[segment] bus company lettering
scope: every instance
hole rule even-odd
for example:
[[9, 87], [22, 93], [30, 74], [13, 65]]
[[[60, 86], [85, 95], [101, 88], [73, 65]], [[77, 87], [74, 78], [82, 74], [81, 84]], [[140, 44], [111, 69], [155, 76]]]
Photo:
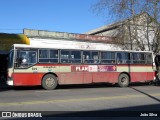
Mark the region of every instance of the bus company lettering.
[[76, 66], [75, 69], [75, 71], [79, 71], [80, 72], [84, 71], [88, 71], [88, 66]]
[[103, 72], [112, 71], [116, 71], [116, 66], [111, 66], [107, 65], [109, 66], [103, 65], [89, 65], [87, 66], [72, 66], [72, 72]]
[[81, 72], [85, 71], [86, 72], [98, 72], [98, 66], [96, 65], [90, 65], [86, 66], [73, 66], [73, 67], [72, 71]]

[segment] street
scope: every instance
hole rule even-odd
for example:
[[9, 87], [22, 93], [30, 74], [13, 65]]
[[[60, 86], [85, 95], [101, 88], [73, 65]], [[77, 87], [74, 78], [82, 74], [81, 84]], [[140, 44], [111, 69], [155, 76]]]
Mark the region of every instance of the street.
[[[74, 111], [80, 111], [99, 110], [126, 109], [128, 110], [127, 107], [133, 107], [133, 108], [129, 110], [133, 110], [135, 106], [140, 107], [140, 106], [151, 105], [159, 104], [160, 100], [160, 86], [152, 86], [146, 85], [140, 84], [142, 85], [133, 85], [129, 87], [125, 88], [122, 88], [110, 85], [75, 85], [61, 86], [57, 89], [55, 90], [44, 90], [43, 88], [39, 87], [19, 87], [7, 89], [1, 89], [0, 100], [0, 110], [3, 111], [1, 110], [10, 111], [8, 110], [17, 111]], [[160, 110], [159, 108], [154, 108], [153, 110]], [[142, 110], [144, 109], [140, 109], [138, 110]], [[148, 110], [152, 109], [150, 108]]]
[[[160, 111], [160, 86], [154, 86], [143, 84], [135, 84], [130, 86], [126, 88], [121, 88], [116, 86], [99, 84], [100, 85], [74, 85], [60, 86], [55, 90], [45, 90], [40, 87], [23, 87], [5, 88], [1, 88], [0, 93], [0, 111], [36, 111], [40, 112], [49, 111], [53, 112], [45, 112], [45, 116], [53, 116], [51, 115], [60, 116], [73, 116], [73, 112], [75, 117], [76, 115], [80, 116], [96, 117], [105, 116], [104, 114], [102, 115], [103, 111], [108, 111], [108, 113], [111, 111], [120, 111], [119, 116], [120, 114], [125, 117], [125, 115], [135, 112], [139, 112], [138, 114], [148, 111], [153, 112], [153, 114], [156, 114], [155, 111]], [[94, 114], [88, 111], [102, 111]], [[79, 114], [79, 113], [83, 111], [83, 114]], [[128, 112], [127, 114], [123, 112], [125, 111]], [[160, 114], [157, 115], [160, 116]]]

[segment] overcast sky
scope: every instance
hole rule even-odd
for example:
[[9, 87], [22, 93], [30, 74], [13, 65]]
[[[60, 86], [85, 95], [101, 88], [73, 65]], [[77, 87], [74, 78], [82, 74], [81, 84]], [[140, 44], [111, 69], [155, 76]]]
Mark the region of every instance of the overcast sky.
[[23, 28], [42, 30], [55, 31], [65, 32], [78, 33], [83, 33], [98, 27], [111, 23], [111, 21], [106, 21], [106, 19], [102, 16], [96, 16], [93, 12], [91, 8], [91, 6], [98, 0], [0, 0], [0, 32], [11, 33], [23, 33]]

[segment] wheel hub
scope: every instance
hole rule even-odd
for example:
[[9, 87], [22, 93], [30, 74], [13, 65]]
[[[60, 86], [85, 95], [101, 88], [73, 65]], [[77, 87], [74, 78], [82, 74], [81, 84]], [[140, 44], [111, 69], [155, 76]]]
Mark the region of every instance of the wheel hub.
[[52, 87], [55, 83], [54, 79], [52, 78], [47, 78], [46, 80], [46, 84], [48, 87]]
[[121, 83], [126, 84], [127, 84], [127, 79], [128, 78], [124, 77], [121, 79]]

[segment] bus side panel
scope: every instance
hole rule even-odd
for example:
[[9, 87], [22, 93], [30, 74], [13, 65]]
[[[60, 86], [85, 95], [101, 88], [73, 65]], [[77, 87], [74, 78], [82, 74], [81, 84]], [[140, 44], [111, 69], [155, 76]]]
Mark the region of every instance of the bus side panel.
[[83, 82], [83, 72], [64, 72], [60, 73], [57, 73], [57, 74], [59, 78], [59, 84], [82, 84]]
[[131, 76], [131, 82], [136, 82], [147, 81], [155, 79], [154, 78], [154, 71], [152, 67], [152, 65], [132, 65], [131, 68], [131, 74], [130, 72]]
[[111, 83], [115, 83], [117, 80], [118, 73], [114, 72], [98, 72], [96, 73], [92, 73], [93, 77], [93, 82], [95, 83], [102, 82]]
[[147, 76], [147, 72], [131, 72], [130, 74], [131, 78], [131, 82], [137, 82], [146, 81]]
[[155, 72], [148, 72], [147, 75], [147, 79], [148, 81], [153, 80], [154, 80], [155, 74]]
[[17, 86], [21, 85], [22, 86], [28, 86], [41, 85], [41, 80], [40, 80], [36, 77], [38, 76], [37, 73], [14, 73], [13, 75], [14, 79], [13, 77], [14, 81], [14, 85]]
[[91, 72], [83, 72], [83, 83], [85, 84], [94, 82], [93, 81], [93, 77]]
[[131, 75], [131, 82], [138, 82], [147, 81], [154, 80], [154, 72], [132, 72]]

